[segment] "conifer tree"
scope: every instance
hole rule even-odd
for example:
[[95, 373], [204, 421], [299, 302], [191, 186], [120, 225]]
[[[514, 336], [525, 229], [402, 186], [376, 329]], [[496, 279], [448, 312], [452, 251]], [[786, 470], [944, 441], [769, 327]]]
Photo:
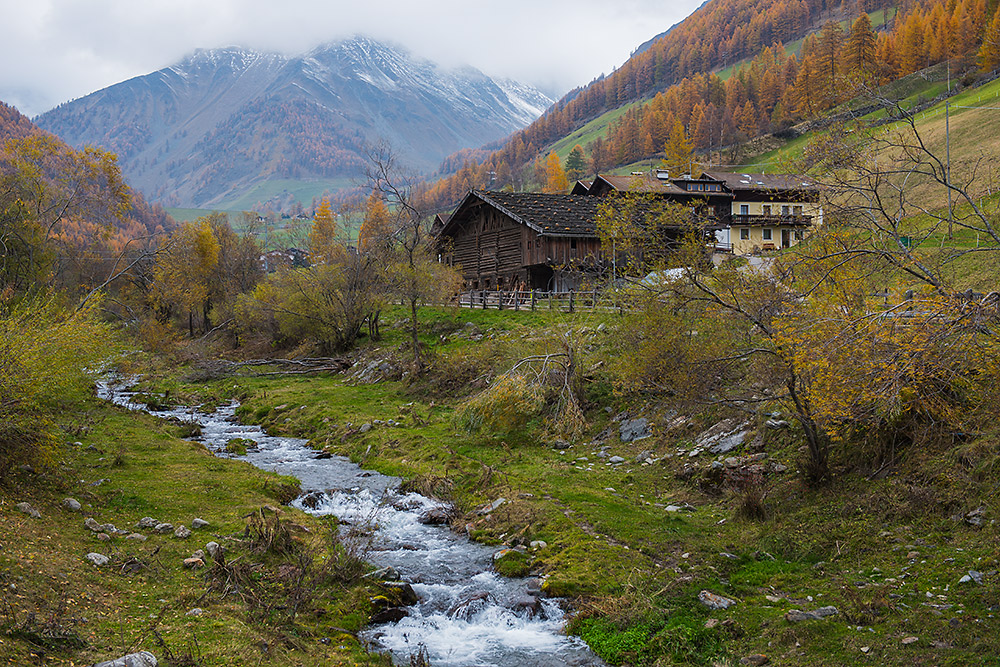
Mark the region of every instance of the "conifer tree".
[[568, 181], [576, 181], [581, 179], [588, 172], [587, 167], [587, 159], [583, 147], [577, 143], [570, 152], [565, 161], [565, 170]]
[[867, 13], [862, 13], [854, 22], [851, 27], [846, 46], [847, 67], [855, 77], [864, 80], [868, 80], [874, 77], [877, 38], [872, 26], [870, 18]]
[[676, 119], [664, 149], [665, 156], [662, 163], [671, 175], [679, 175], [690, 169], [692, 158], [692, 145], [685, 133], [683, 126], [680, 121]]
[[988, 26], [983, 37], [983, 42], [978, 54], [978, 59], [980, 67], [985, 71], [991, 71], [1000, 65], [1000, 11], [998, 11]]
[[563, 194], [568, 190], [569, 186], [567, 175], [563, 169], [557, 154], [553, 150], [547, 157], [544, 170], [545, 176], [545, 183], [542, 192]]

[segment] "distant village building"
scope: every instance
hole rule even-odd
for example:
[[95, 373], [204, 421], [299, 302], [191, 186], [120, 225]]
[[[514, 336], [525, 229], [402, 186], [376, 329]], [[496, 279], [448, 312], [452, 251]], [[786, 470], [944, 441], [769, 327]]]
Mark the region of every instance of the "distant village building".
[[[819, 187], [808, 178], [792, 175], [743, 174], [708, 171], [695, 178], [688, 174], [672, 177], [663, 169], [623, 176], [600, 175], [592, 181], [578, 181], [569, 195], [554, 194], [470, 191], [451, 216], [437, 216], [432, 229], [437, 239], [440, 261], [460, 269], [468, 290], [545, 290], [562, 291], [576, 288], [583, 273], [598, 271], [606, 260], [596, 228], [598, 211], [603, 198], [629, 192], [649, 194], [689, 208], [693, 219], [699, 221], [718, 251], [729, 252], [739, 255], [790, 247], [802, 240], [809, 229], [822, 223]], [[668, 245], [678, 238], [679, 227], [664, 239]]]

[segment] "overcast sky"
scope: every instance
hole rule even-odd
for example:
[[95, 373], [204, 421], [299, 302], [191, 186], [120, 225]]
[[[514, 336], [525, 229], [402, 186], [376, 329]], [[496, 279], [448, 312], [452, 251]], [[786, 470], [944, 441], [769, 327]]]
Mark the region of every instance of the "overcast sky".
[[297, 56], [322, 43], [359, 33], [401, 44], [417, 55], [448, 65], [470, 64], [491, 75], [506, 76], [532, 84], [556, 97], [622, 64], [637, 46], [689, 15], [702, 0], [135, 0], [0, 0], [0, 12], [5, 28], [0, 34], [0, 99], [32, 117], [62, 103], [135, 76], [146, 74], [174, 63], [195, 49], [237, 45]]

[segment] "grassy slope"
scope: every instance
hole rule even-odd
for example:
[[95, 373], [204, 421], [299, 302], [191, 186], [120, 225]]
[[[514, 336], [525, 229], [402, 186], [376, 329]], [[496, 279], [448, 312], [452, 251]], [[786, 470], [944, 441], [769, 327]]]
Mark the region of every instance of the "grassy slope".
[[[999, 459], [991, 438], [960, 447], [928, 446], [900, 452], [900, 464], [888, 477], [871, 480], [850, 470], [851, 457], [837, 451], [838, 481], [822, 490], [807, 490], [795, 473], [800, 435], [759, 428], [769, 459], [789, 466], [789, 473], [771, 476], [767, 489], [768, 521], [754, 522], [738, 518], [739, 495], [706, 493], [678, 477], [694, 435], [721, 416], [710, 412], [691, 414], [692, 424], [667, 432], [661, 406], [640, 397], [616, 396], [599, 369], [587, 373], [588, 434], [563, 453], [544, 445], [537, 423], [518, 433], [472, 435], [456, 427], [453, 409], [487, 364], [501, 369], [527, 353], [558, 350], [566, 333], [588, 351], [579, 367], [596, 369], [612, 350], [597, 329], [602, 317], [468, 311], [424, 311], [433, 318], [426, 340], [448, 372], [421, 385], [392, 382], [359, 386], [342, 377], [246, 381], [257, 394], [246, 403], [244, 415], [277, 430], [314, 437], [314, 444], [413, 481], [416, 487], [449, 495], [466, 511], [503, 496], [512, 502], [487, 517], [470, 514], [459, 522], [484, 542], [497, 545], [543, 539], [548, 546], [532, 553], [532, 571], [547, 575], [546, 588], [553, 593], [585, 596], [574, 628], [612, 659], [641, 662], [641, 655], [627, 650], [648, 645], [647, 633], [657, 629], [660, 654], [686, 664], [707, 664], [713, 659], [763, 652], [782, 665], [893, 664], [969, 664], [1000, 653], [994, 616], [999, 576], [989, 576], [984, 587], [957, 583], [968, 570], [995, 571], [1000, 565], [995, 524], [976, 529], [948, 517], [983, 505], [991, 518], [1000, 508], [990, 472]], [[628, 445], [611, 438], [611, 453], [627, 459], [621, 466], [608, 466], [589, 442], [622, 409], [651, 416], [659, 427], [652, 438]], [[823, 621], [789, 622], [782, 615], [791, 608], [808, 609], [833, 604], [841, 614]], [[696, 601], [704, 588], [739, 601], [728, 611], [710, 612]], [[466, 321], [477, 322], [487, 335], [477, 344], [451, 334]], [[405, 429], [376, 428], [362, 436], [356, 426], [374, 419], [403, 421]], [[667, 513], [664, 505], [689, 501], [697, 509], [690, 513]], [[643, 449], [660, 460], [651, 466], [631, 463]], [[384, 349], [397, 349], [403, 333], [391, 327]], [[900, 643], [910, 635], [919, 638], [913, 645]], [[710, 617], [725, 623], [706, 629]], [[304, 409], [275, 410], [283, 404]]]
[[[316, 614], [288, 625], [276, 611], [263, 622], [254, 621], [238, 593], [225, 597], [207, 591], [208, 572], [183, 569], [181, 561], [212, 539], [226, 547], [230, 562], [254, 563], [258, 583], [265, 588], [284, 586], [273, 574], [279, 560], [254, 556], [241, 547], [246, 515], [264, 505], [278, 505], [288, 494], [289, 479], [262, 472], [243, 462], [213, 458], [203, 447], [178, 439], [178, 427], [94, 401], [89, 406], [64, 413], [61, 418], [81, 444], [66, 446], [61, 476], [38, 479], [24, 472], [0, 486], [0, 584], [0, 664], [87, 664], [143, 649], [152, 650], [165, 665], [166, 649], [158, 645], [154, 629], [177, 658], [190, 654], [202, 665], [258, 664], [291, 665], [363, 664], [369, 660], [352, 637], [335, 630], [335, 626], [358, 629], [366, 606], [348, 604], [352, 594], [332, 586], [315, 603]], [[129, 530], [143, 515], [179, 525], [200, 517], [212, 524], [186, 540], [148, 532], [148, 542], [138, 542], [117, 538], [104, 544], [82, 524], [87, 515]], [[308, 528], [319, 537], [328, 529], [309, 516], [286, 508], [282, 516]], [[83, 559], [91, 551], [111, 556], [111, 565], [99, 570]], [[33, 519], [13, 508], [16, 502], [29, 501], [43, 516]], [[70, 495], [85, 505], [81, 514], [61, 508], [61, 500]], [[124, 574], [122, 567], [133, 559], [144, 566], [135, 574]], [[205, 609], [202, 617], [185, 615], [194, 607]], [[323, 636], [333, 638], [328, 645], [318, 641]], [[72, 645], [75, 637], [86, 646]]]

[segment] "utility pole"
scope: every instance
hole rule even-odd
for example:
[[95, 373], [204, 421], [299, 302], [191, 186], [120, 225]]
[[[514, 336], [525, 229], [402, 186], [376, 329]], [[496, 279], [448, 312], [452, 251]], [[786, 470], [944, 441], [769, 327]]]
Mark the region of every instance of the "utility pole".
[[945, 110], [946, 114], [946, 184], [948, 195], [948, 238], [953, 239], [953, 222], [952, 195], [950, 181], [950, 100], [946, 100]]

